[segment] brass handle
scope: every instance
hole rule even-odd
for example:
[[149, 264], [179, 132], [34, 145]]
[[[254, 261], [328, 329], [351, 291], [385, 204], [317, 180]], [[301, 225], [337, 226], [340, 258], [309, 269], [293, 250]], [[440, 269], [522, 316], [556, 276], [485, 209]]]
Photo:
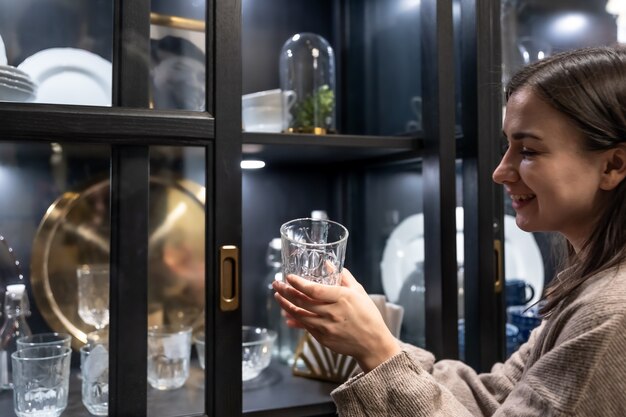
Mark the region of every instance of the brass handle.
[[239, 306], [239, 251], [237, 247], [233, 245], [225, 245], [219, 248], [220, 268], [220, 307], [221, 311], [235, 311]]
[[502, 241], [497, 238], [494, 242], [494, 252], [496, 271], [496, 279], [494, 283], [494, 292], [497, 294], [501, 293], [503, 289], [504, 283], [503, 258]]

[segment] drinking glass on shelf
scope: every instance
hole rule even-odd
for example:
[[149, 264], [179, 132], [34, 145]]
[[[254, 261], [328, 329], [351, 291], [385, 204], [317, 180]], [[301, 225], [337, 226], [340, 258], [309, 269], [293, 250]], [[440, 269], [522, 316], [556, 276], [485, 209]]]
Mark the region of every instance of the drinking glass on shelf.
[[20, 417], [33, 416], [45, 416], [56, 417], [60, 416], [67, 406], [69, 384], [71, 348], [62, 346], [39, 346], [25, 348], [12, 353], [14, 391], [13, 393], [15, 414]]
[[30, 347], [52, 346], [71, 347], [71, 335], [64, 333], [51, 332], [47, 333], [39, 333], [21, 337], [16, 340], [18, 350]]
[[95, 345], [86, 345], [80, 348], [82, 381], [81, 387], [82, 401], [89, 412], [93, 415], [108, 415], [109, 379], [109, 354], [107, 348], [102, 343]]
[[183, 386], [189, 377], [189, 366], [191, 350], [192, 330], [191, 326], [179, 325], [156, 325], [148, 328], [148, 339], [147, 378], [150, 385], [157, 390], [170, 390], [179, 388]]
[[78, 314], [84, 322], [96, 328], [95, 335], [95, 339], [101, 339], [100, 335], [109, 323], [109, 264], [85, 264], [77, 268], [78, 296]]

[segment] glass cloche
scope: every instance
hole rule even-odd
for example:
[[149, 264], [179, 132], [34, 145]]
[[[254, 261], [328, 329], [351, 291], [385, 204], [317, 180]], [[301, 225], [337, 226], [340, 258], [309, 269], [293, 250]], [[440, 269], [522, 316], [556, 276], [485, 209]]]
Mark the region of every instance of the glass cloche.
[[335, 61], [333, 49], [323, 37], [312, 33], [300, 33], [294, 35], [286, 41], [282, 48], [279, 63], [281, 88], [283, 92], [283, 112], [286, 122], [288, 132], [323, 134], [334, 132], [336, 128], [335, 111], [336, 104], [335, 83]]

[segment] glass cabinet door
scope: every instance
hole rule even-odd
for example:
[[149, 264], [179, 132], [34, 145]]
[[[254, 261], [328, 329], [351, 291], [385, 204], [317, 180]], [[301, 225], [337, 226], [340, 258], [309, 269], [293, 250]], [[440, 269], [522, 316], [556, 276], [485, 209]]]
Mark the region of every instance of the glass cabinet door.
[[[442, 33], [452, 33], [453, 2], [421, 1], [305, 1], [297, 3], [274, 0], [262, 4], [251, 0], [242, 2], [242, 77], [243, 155], [245, 163], [256, 162], [262, 168], [243, 172], [243, 324], [272, 327], [273, 301], [270, 284], [281, 272], [273, 258], [281, 223], [300, 217], [327, 217], [346, 226], [350, 232], [345, 264], [370, 294], [378, 294], [404, 308], [405, 316], [399, 330], [403, 339], [432, 350], [441, 358], [456, 358], [458, 309], [455, 210], [456, 197], [455, 92], [452, 39]], [[243, 412], [248, 413], [300, 408], [304, 414], [317, 406], [330, 415], [334, 410], [328, 394], [338, 381], [317, 382], [315, 390], [323, 395], [299, 397], [287, 396], [274, 397], [271, 393], [295, 384], [304, 391], [306, 378], [295, 377], [288, 352], [298, 352], [297, 340], [305, 340], [283, 328], [277, 320], [279, 346], [268, 369], [252, 384], [243, 384]], [[326, 67], [319, 45], [328, 45], [333, 49], [336, 67], [333, 100], [337, 129], [306, 132], [287, 128], [304, 105], [298, 97], [290, 104], [294, 92], [284, 80], [284, 73], [311, 83], [322, 77], [315, 65]], [[271, 112], [263, 107], [279, 107], [277, 128], [269, 129], [259, 125], [249, 130], [246, 119], [252, 113]], [[311, 95], [311, 102], [324, 106], [323, 94]], [[308, 46], [310, 61], [295, 59]], [[277, 104], [269, 104], [272, 96]]]
[[[239, 249], [240, 245], [240, 166], [241, 152], [239, 30], [236, 5], [226, 1], [212, 2], [208, 19], [205, 2], [174, 2], [139, 0], [131, 2], [34, 0], [20, 3], [0, 2], [0, 72], [2, 76], [0, 92], [0, 170], [6, 174], [0, 188], [5, 196], [0, 211], [0, 229], [25, 270], [20, 276], [28, 291], [32, 315], [26, 319], [34, 332], [58, 331], [70, 333], [73, 347], [67, 415], [89, 415], [81, 394], [81, 384], [94, 368], [82, 369], [79, 348], [108, 340], [108, 351], [98, 353], [102, 380], [97, 393], [108, 393], [108, 415], [166, 416], [189, 415], [233, 416], [241, 411], [241, 338]], [[33, 68], [43, 71], [42, 80], [19, 69], [21, 63], [47, 53]], [[82, 291], [82, 284], [97, 275], [106, 277], [97, 291]], [[1, 410], [13, 410], [11, 392], [0, 392]], [[89, 307], [87, 294], [92, 294], [98, 309]], [[31, 95], [16, 98], [15, 92]]]
[[114, 34], [113, 1], [107, 0], [94, 2], [50, 0], [30, 0], [17, 3], [9, 1], [0, 2], [0, 77], [1, 84], [0, 101], [106, 106], [114, 105], [112, 96], [113, 88], [113, 42]]
[[[114, 2], [110, 0], [68, 2], [63, 0], [30, 0], [18, 3], [6, 1], [0, 3], [0, 58], [1, 79], [0, 101], [101, 106], [115, 106], [113, 98], [114, 52]], [[134, 50], [136, 64], [149, 65], [149, 82], [142, 86], [150, 107], [156, 109], [206, 111], [206, 47], [205, 2], [189, 1], [180, 2], [157, 0], [150, 2], [150, 46], [148, 51]]]

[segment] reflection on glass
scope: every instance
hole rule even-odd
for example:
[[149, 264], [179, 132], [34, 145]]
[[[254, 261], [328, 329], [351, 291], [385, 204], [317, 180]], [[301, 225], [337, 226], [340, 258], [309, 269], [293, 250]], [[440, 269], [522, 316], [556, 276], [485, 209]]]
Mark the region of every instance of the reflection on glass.
[[621, 14], [620, 1], [611, 1], [593, 5], [585, 3], [561, 2], [549, 8], [530, 2], [519, 2], [508, 0], [501, 0], [501, 34], [503, 77], [503, 83], [506, 84], [512, 75], [523, 66], [545, 58], [554, 53], [579, 48], [592, 46], [611, 45], [620, 40], [620, 18]]
[[109, 289], [110, 277], [108, 264], [84, 264], [77, 268], [78, 294], [78, 313], [81, 319], [86, 323], [96, 328], [96, 331], [88, 334], [88, 338], [90, 342], [101, 342], [107, 338], [104, 329], [109, 323]]
[[205, 1], [189, 2], [169, 2], [161, 0], [152, 1], [151, 26], [150, 30], [151, 44], [151, 107], [158, 109], [177, 109], [197, 111], [204, 111], [206, 107], [205, 102], [205, 5]]
[[[150, 170], [153, 181], [168, 185], [160, 189], [150, 188], [148, 290], [148, 326], [170, 325], [190, 327], [193, 334], [191, 340], [198, 346], [200, 338], [204, 342], [205, 272], [205, 155], [204, 148], [178, 147], [150, 147]], [[186, 390], [198, 399], [186, 403], [184, 411], [175, 410], [183, 414], [197, 414], [203, 411], [204, 372], [198, 350], [194, 348], [188, 376], [181, 389]], [[147, 401], [148, 416], [172, 415], [161, 407], [154, 407], [152, 401]], [[162, 392], [150, 388], [149, 395], [160, 396]]]
[[545, 58], [551, 55], [552, 51], [552, 48], [546, 41], [539, 39], [531, 37], [523, 37], [518, 40], [517, 46], [525, 64], [529, 64]]
[[113, 1], [79, 2], [60, 0], [25, 0], [18, 2], [0, 1], [0, 101], [110, 106], [112, 90], [112, 69]]

